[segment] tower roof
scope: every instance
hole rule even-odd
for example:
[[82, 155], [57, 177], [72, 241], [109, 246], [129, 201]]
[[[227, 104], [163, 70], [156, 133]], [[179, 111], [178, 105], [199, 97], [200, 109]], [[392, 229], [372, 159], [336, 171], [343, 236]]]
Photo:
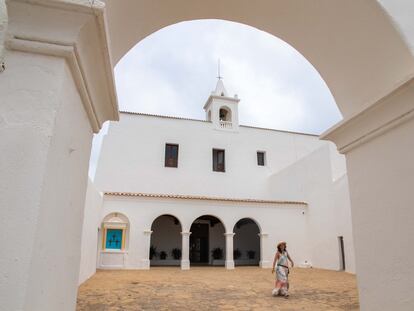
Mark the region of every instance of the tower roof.
[[206, 109], [211, 103], [214, 99], [218, 99], [218, 98], [231, 102], [237, 103], [240, 101], [239, 100], [236, 94], [234, 97], [229, 97], [229, 96], [226, 89], [225, 89], [223, 81], [221, 77], [219, 77], [216, 86], [215, 90], [211, 92], [211, 94], [207, 100], [203, 108], [206, 110]]
[[220, 78], [219, 78], [216, 85], [215, 91], [212, 93], [217, 96], [223, 96], [228, 97], [228, 95], [226, 90], [224, 86], [223, 80]]

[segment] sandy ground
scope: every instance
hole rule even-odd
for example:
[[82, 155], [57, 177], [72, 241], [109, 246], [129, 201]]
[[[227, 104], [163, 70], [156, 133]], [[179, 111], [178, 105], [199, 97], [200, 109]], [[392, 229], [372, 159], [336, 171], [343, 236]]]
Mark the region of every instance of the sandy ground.
[[178, 268], [159, 267], [148, 271], [142, 270], [101, 271], [79, 287], [77, 311], [150, 310], [252, 310], [294, 311], [305, 310], [326, 311], [341, 310], [354, 311], [359, 310], [357, 289], [355, 276], [347, 273], [316, 269], [305, 269], [295, 268], [290, 275], [290, 298], [272, 297], [271, 293], [274, 283], [274, 277], [268, 269], [262, 269], [255, 267], [239, 267], [234, 270], [226, 270], [221, 267], [197, 267], [187, 271], [182, 271]]

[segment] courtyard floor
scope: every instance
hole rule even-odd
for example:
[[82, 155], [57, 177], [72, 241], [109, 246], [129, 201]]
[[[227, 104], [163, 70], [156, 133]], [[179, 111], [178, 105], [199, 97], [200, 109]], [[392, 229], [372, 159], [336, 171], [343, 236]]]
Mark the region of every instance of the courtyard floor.
[[152, 310], [186, 310], [254, 310], [295, 311], [304, 310], [327, 311], [340, 310], [355, 311], [359, 310], [357, 289], [355, 276], [348, 273], [317, 269], [308, 269], [294, 268], [290, 275], [290, 298], [272, 297], [271, 293], [274, 283], [271, 270], [254, 267], [238, 267], [234, 270], [226, 270], [221, 267], [195, 267], [188, 271], [182, 271], [178, 268], [156, 267], [148, 271], [139, 270], [99, 271], [79, 288], [77, 311]]

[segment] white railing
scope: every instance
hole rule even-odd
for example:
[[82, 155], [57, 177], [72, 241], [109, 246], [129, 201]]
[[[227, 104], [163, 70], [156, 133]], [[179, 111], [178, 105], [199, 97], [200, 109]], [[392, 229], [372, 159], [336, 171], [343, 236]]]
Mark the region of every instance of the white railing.
[[220, 128], [225, 129], [231, 129], [232, 127], [232, 122], [230, 121], [224, 121], [220, 120], [219, 122], [220, 126]]

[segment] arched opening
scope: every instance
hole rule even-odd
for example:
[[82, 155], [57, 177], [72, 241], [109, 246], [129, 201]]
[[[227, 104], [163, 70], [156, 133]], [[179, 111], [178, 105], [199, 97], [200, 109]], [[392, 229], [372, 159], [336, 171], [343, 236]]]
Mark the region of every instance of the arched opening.
[[179, 266], [182, 254], [181, 235], [182, 230], [180, 221], [174, 215], [161, 215], [154, 220], [151, 227], [152, 232], [151, 237], [150, 249], [149, 253], [150, 259], [150, 266]]
[[221, 107], [219, 111], [219, 119], [220, 121], [231, 122], [232, 120], [231, 110], [226, 107]]
[[260, 229], [256, 222], [250, 218], [241, 218], [235, 225], [233, 229], [234, 234], [233, 247], [234, 245], [233, 257], [235, 266], [259, 266], [260, 260], [261, 260], [260, 255]]
[[127, 217], [120, 213], [115, 212], [106, 216], [102, 221], [100, 230], [101, 232], [98, 242], [100, 245], [99, 265], [104, 268], [124, 268], [124, 258], [129, 246], [129, 221]]
[[191, 232], [190, 239], [190, 247], [189, 251], [190, 257], [190, 265], [203, 265], [224, 266], [225, 260], [225, 228], [222, 222], [217, 217], [209, 215], [205, 215], [198, 218], [192, 223], [190, 231]]

